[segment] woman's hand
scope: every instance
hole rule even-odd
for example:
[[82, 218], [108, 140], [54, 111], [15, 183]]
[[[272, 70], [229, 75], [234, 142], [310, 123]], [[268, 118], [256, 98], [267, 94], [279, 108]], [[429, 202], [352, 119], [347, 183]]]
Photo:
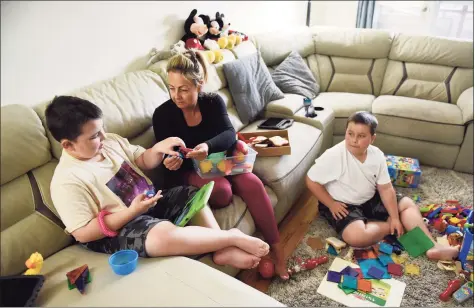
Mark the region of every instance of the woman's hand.
[[178, 152], [174, 151], [174, 147], [177, 146], [182, 147], [186, 147], [185, 143], [184, 142], [181, 138], [175, 137], [170, 137], [166, 139], [165, 139], [158, 143], [154, 145], [153, 149], [159, 153], [168, 154], [172, 156], [179, 156]]
[[178, 170], [181, 166], [183, 162], [183, 160], [179, 157], [173, 156], [169, 156], [171, 157], [167, 157], [163, 162], [164, 166], [168, 169], [173, 171]]
[[207, 144], [206, 143], [203, 143], [199, 144], [190, 152], [185, 156], [188, 158], [192, 158], [200, 161], [206, 159], [207, 155], [208, 157], [208, 152], [209, 148]]

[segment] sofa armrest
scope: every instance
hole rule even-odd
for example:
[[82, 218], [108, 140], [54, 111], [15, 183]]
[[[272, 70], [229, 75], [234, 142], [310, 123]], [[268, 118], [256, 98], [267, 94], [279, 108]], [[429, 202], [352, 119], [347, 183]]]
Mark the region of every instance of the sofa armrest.
[[459, 97], [457, 101], [457, 105], [462, 111], [462, 115], [464, 124], [474, 119], [473, 108], [474, 101], [473, 96], [474, 87], [471, 87], [467, 89], [459, 96]]
[[294, 115], [295, 113], [303, 107], [303, 96], [294, 94], [284, 94], [285, 96], [284, 98], [272, 101], [267, 104], [265, 108], [265, 112], [290, 116]]

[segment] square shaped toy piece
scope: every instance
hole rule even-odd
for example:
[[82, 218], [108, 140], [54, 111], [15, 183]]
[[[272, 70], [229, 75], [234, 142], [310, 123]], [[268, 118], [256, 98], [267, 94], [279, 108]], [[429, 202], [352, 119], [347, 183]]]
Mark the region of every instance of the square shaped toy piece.
[[393, 246], [389, 244], [382, 242], [379, 245], [379, 251], [389, 255], [392, 254], [393, 250]]
[[334, 271], [328, 271], [327, 277], [327, 281], [330, 281], [336, 283], [340, 283], [342, 275], [338, 272]]
[[377, 268], [373, 266], [368, 271], [368, 275], [369, 275], [377, 279], [381, 279], [383, 277], [384, 273], [384, 272]]
[[343, 276], [342, 286], [348, 288], [352, 289], [357, 290], [357, 279], [354, 277], [346, 275]]

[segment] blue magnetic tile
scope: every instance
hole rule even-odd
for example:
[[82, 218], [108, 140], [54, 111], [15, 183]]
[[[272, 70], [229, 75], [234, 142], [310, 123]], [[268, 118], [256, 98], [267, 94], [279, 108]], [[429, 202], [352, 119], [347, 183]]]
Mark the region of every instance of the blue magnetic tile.
[[379, 261], [385, 266], [386, 266], [391, 263], [395, 263], [394, 262], [391, 257], [391, 256], [383, 254], [380, 254], [378, 257]]
[[327, 251], [329, 253], [332, 255], [337, 256], [338, 254], [334, 247], [330, 245], [329, 244]]
[[389, 244], [382, 242], [380, 243], [379, 244], [379, 251], [390, 255], [391, 253], [392, 255], [393, 247], [393, 246]]
[[376, 267], [384, 272], [382, 279], [390, 279], [391, 275], [387, 272], [387, 268], [381, 264], [379, 260], [377, 259], [366, 259], [364, 260], [358, 260], [360, 268], [361, 268], [363, 275], [364, 279], [374, 279], [373, 277], [368, 274], [368, 270], [372, 267]]
[[378, 279], [382, 279], [384, 275], [384, 271], [374, 266], [371, 266], [368, 271], [368, 275], [369, 275], [374, 278]]
[[348, 288], [357, 290], [357, 279], [354, 277], [346, 275], [343, 275], [343, 279], [342, 283], [343, 287], [344, 287]]

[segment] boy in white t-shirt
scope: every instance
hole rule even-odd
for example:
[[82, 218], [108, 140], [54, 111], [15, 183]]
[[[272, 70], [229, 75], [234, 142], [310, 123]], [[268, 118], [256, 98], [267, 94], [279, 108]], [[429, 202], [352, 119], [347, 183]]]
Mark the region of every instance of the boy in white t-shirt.
[[421, 216], [419, 209], [410, 198], [403, 197], [395, 192], [390, 179], [384, 153], [372, 144], [376, 137], [377, 120], [371, 113], [363, 111], [354, 113], [348, 118], [345, 136], [345, 140], [327, 150], [318, 158], [307, 174], [307, 186], [319, 201], [319, 208], [320, 212], [336, 230], [345, 242], [354, 247], [366, 247], [377, 243], [387, 235], [397, 232], [398, 236], [403, 235], [404, 229], [409, 230], [419, 226], [436, 245], [425, 253], [430, 259], [450, 260], [458, 256], [459, 247], [444, 247], [434, 241]]
[[157, 192], [155, 196], [150, 197], [145, 195], [144, 191], [154, 189], [152, 182], [143, 172], [157, 167], [163, 160], [164, 154], [179, 155], [172, 149], [176, 146], [186, 146], [180, 138], [170, 137], [156, 144], [147, 150], [139, 146], [131, 145], [128, 140], [117, 135], [104, 132], [101, 108], [88, 101], [80, 98], [68, 96], [55, 97], [45, 111], [47, 126], [53, 136], [63, 147], [62, 155], [54, 173], [50, 188], [53, 202], [65, 227], [66, 232], [70, 234], [85, 247], [96, 252], [113, 253], [119, 250], [130, 249], [136, 250], [141, 257], [151, 257], [175, 255], [193, 255], [214, 252], [213, 260], [219, 265], [229, 265], [243, 269], [257, 266], [261, 257], [269, 252], [269, 245], [257, 238], [246, 235], [235, 228], [227, 231], [221, 230], [210, 209], [206, 206], [192, 218], [191, 223], [196, 226], [179, 227], [172, 223], [181, 217], [186, 205], [195, 194], [198, 189], [192, 186], [181, 186]]

